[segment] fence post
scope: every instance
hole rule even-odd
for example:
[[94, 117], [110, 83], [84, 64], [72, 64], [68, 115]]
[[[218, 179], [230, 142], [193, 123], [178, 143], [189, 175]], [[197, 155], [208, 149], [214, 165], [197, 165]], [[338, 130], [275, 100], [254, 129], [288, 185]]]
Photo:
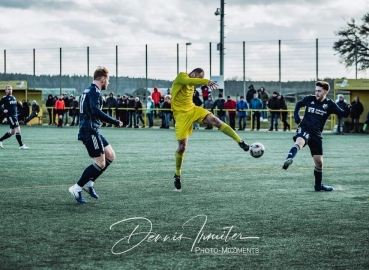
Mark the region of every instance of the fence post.
[[36, 85], [35, 81], [36, 83], [35, 67], [35, 47], [33, 50], [33, 82], [34, 86], [33, 84], [34, 89], [36, 88], [35, 85]]
[[318, 39], [316, 39], [316, 78], [317, 82], [319, 80], [318, 71]]
[[179, 43], [177, 43], [177, 76], [179, 73]]
[[145, 48], [145, 61], [146, 73], [145, 77], [146, 75], [145, 79], [146, 91], [148, 91], [148, 46], [146, 43]]
[[279, 47], [279, 90], [280, 94], [282, 94], [281, 83], [281, 40], [278, 41]]
[[4, 80], [6, 80], [6, 50], [4, 50]]
[[246, 83], [245, 78], [246, 80], [245, 73], [245, 41], [243, 41], [243, 88], [244, 98], [246, 98]]
[[88, 79], [87, 86], [90, 82], [89, 73], [89, 46], [87, 46], [87, 81]]
[[212, 50], [211, 45], [212, 45], [210, 41], [209, 43], [209, 66], [210, 70], [209, 74], [211, 75], [209, 75], [211, 78], [212, 70]]
[[118, 93], [118, 45], [116, 45], [116, 93]]
[[62, 93], [62, 49], [60, 46], [60, 96]]

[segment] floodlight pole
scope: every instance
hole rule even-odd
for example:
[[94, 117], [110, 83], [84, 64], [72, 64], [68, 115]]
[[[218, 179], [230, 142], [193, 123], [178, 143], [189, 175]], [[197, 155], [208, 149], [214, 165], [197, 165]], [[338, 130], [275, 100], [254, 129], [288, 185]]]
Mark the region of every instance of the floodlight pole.
[[187, 57], [188, 46], [192, 45], [191, 44], [191, 42], [187, 42], [189, 43], [186, 43], [186, 74], [187, 72], [187, 66], [188, 62]]
[[220, 49], [219, 47], [220, 55], [220, 75], [224, 75], [224, 14], [224, 4], [225, 6], [224, 0], [221, 0], [221, 4], [220, 11], [221, 12], [220, 17]]

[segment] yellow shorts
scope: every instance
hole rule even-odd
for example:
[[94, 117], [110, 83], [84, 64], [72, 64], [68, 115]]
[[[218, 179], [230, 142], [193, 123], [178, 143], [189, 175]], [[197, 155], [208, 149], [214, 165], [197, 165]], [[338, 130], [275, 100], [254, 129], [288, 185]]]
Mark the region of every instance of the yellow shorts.
[[176, 139], [179, 140], [185, 139], [191, 135], [193, 131], [193, 123], [196, 122], [201, 124], [206, 116], [211, 113], [210, 111], [203, 109], [205, 108], [195, 106], [192, 110], [191, 110], [187, 112], [174, 112], [175, 125], [175, 129]]

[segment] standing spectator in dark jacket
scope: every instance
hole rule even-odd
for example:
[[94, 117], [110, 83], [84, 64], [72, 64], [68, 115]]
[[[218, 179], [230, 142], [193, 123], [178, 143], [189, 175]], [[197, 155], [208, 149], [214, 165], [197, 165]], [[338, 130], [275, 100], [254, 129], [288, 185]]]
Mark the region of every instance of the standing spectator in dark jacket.
[[123, 110], [121, 112], [121, 119], [122, 119], [121, 121], [123, 122], [123, 126], [121, 127], [126, 127], [127, 124], [128, 126], [128, 116], [129, 114], [127, 108], [128, 108], [128, 104], [129, 100], [127, 96], [128, 95], [123, 95], [122, 101], [121, 104], [121, 108], [123, 108]]
[[157, 110], [154, 110], [154, 117], [157, 117], [158, 113], [157, 109], [160, 108], [160, 102], [161, 96], [162, 98], [161, 92], [158, 91], [158, 87], [156, 86], [154, 86], [154, 88], [153, 92], [151, 96], [152, 96], [152, 99], [155, 105], [155, 109]]
[[280, 113], [280, 109], [282, 109], [282, 102], [279, 101], [277, 97], [279, 96], [278, 92], [273, 92], [272, 98], [270, 99], [268, 103], [268, 107], [271, 113], [271, 120], [270, 127], [269, 131], [273, 131], [273, 123], [275, 127], [275, 131], [278, 131], [278, 120]]
[[[263, 104], [263, 108], [264, 110], [267, 109], [267, 105], [269, 100], [269, 94], [266, 92], [264, 87], [261, 87], [260, 90], [260, 97], [259, 97], [261, 100]], [[264, 122], [268, 121], [267, 116], [268, 118], [267, 111], [263, 111], [261, 114], [261, 119], [262, 117]]]
[[278, 97], [279, 102], [281, 102], [282, 106], [281, 110], [280, 108], [282, 121], [284, 125], [284, 127], [283, 131], [286, 131], [288, 129], [290, 132], [290, 126], [287, 120], [287, 118], [288, 112], [283, 110], [287, 110], [287, 104], [284, 97], [282, 95], [278, 94], [277, 99]]
[[254, 88], [253, 84], [251, 84], [248, 89], [249, 89], [246, 95], [246, 100], [248, 103], [249, 105], [250, 103], [250, 102], [253, 98], [254, 93], [257, 93], [255, 89]]
[[26, 118], [25, 123], [26, 124], [31, 120], [36, 117], [37, 117], [40, 111], [40, 107], [39, 106], [35, 100], [33, 100], [32, 105], [32, 112], [30, 116]]
[[128, 118], [129, 122], [127, 126], [127, 127], [131, 128], [137, 126], [136, 121], [135, 100], [133, 96], [130, 96], [128, 103], [128, 114], [129, 114]]
[[69, 96], [68, 98], [67, 93], [64, 93], [63, 95], [63, 99], [65, 106], [64, 115], [65, 121], [64, 125], [65, 127], [68, 123], [68, 117], [69, 113], [70, 101]]
[[[344, 131], [345, 122], [345, 118], [342, 116], [337, 116], [337, 121], [338, 119], [337, 126], [337, 130], [336, 134], [342, 134], [343, 136], [345, 129]], [[345, 100], [343, 95], [338, 93], [336, 103], [342, 110], [346, 110], [345, 109], [347, 105], [347, 102]], [[342, 126], [342, 130], [341, 132], [341, 128]]]
[[116, 102], [115, 115], [116, 119], [121, 121], [124, 122], [121, 120], [121, 116], [122, 110], [119, 110], [119, 108], [121, 108], [122, 103], [122, 99], [121, 95], [118, 94], [117, 97]]
[[46, 101], [46, 105], [49, 117], [49, 125], [52, 125], [53, 115], [52, 113], [53, 111], [52, 107], [54, 107], [55, 102], [53, 97], [50, 93]]
[[[114, 94], [112, 93], [110, 93], [108, 98], [106, 100], [106, 105], [108, 109], [108, 114], [111, 118], [113, 114], [113, 109], [115, 109], [117, 105], [117, 102], [115, 98], [114, 99]], [[110, 127], [113, 125], [109, 124], [108, 127]]]
[[257, 131], [259, 131], [260, 127], [260, 118], [261, 112], [258, 110], [261, 110], [263, 106], [262, 107], [262, 102], [258, 97], [258, 93], [254, 93], [253, 98], [250, 102], [250, 109], [255, 110], [253, 111], [252, 112], [252, 125], [250, 130], [253, 131], [255, 126], [255, 122], [256, 120]]
[[162, 110], [165, 99], [164, 101], [164, 97], [161, 97], [160, 100], [159, 106], [160, 110], [159, 113], [159, 117], [161, 120], [161, 124], [160, 128], [165, 128], [165, 121], [164, 114], [164, 110]]
[[22, 113], [25, 120], [30, 114], [30, 107], [28, 101], [24, 100], [22, 102], [23, 109], [23, 113]]
[[[350, 133], [354, 133], [352, 132], [358, 133], [359, 131], [359, 127], [358, 129], [359, 123], [359, 119], [364, 110], [362, 103], [360, 101], [358, 96], [356, 96], [351, 104], [351, 114]], [[354, 124], [355, 121], [355, 130], [353, 130]]]
[[70, 126], [74, 126], [75, 125], [77, 126], [76, 122], [76, 118], [78, 121], [78, 105], [79, 105], [74, 96], [72, 96], [72, 101], [70, 103], [71, 113], [72, 121]]
[[227, 100], [224, 105], [224, 109], [228, 110], [229, 120], [229, 124], [232, 129], [235, 130], [235, 124], [236, 112], [235, 110], [237, 105], [236, 101], [232, 100], [231, 97], [232, 96], [227, 96]]
[[246, 101], [244, 100], [244, 96], [241, 96], [240, 99], [237, 104], [236, 109], [238, 114], [239, 122], [239, 130], [245, 130], [246, 126], [246, 110], [248, 109], [248, 105]]
[[214, 103], [212, 111], [213, 110], [216, 108], [218, 109], [216, 115], [217, 113], [217, 117], [223, 122], [226, 122], [226, 111], [224, 111], [224, 105], [225, 101], [222, 94], [219, 94], [219, 97]]
[[136, 124], [135, 128], [139, 128], [139, 123], [140, 119], [143, 125], [142, 127], [144, 128], [145, 127], [145, 123], [142, 117], [142, 112], [143, 112], [142, 110], [143, 106], [138, 96], [137, 98], [136, 96], [135, 101], [135, 108], [136, 118], [137, 126]]
[[167, 110], [163, 111], [165, 120], [165, 128], [168, 129], [170, 128], [170, 121], [172, 112], [171, 111], [171, 95], [167, 95], [166, 94], [164, 103], [162, 108]]

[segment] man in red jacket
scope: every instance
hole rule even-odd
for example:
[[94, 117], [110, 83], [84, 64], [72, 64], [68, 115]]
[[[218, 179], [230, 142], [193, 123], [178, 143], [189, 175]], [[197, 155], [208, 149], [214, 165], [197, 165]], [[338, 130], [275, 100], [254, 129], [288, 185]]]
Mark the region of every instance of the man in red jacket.
[[[154, 86], [154, 90], [151, 96], [152, 96], [152, 100], [154, 101], [155, 107], [156, 108], [160, 108], [160, 102], [161, 96], [162, 98], [161, 92], [158, 91], [158, 87], [156, 86]], [[154, 117], [157, 117], [157, 112], [158, 114], [157, 110], [154, 110]]]
[[236, 107], [237, 104], [236, 101], [232, 100], [230, 96], [227, 96], [227, 100], [224, 105], [224, 109], [228, 110], [229, 120], [229, 124], [232, 129], [235, 130], [235, 127]]
[[58, 127], [62, 127], [63, 125], [63, 116], [65, 109], [65, 105], [62, 94], [57, 101], [56, 99], [55, 106], [56, 113], [57, 113], [59, 118]]

